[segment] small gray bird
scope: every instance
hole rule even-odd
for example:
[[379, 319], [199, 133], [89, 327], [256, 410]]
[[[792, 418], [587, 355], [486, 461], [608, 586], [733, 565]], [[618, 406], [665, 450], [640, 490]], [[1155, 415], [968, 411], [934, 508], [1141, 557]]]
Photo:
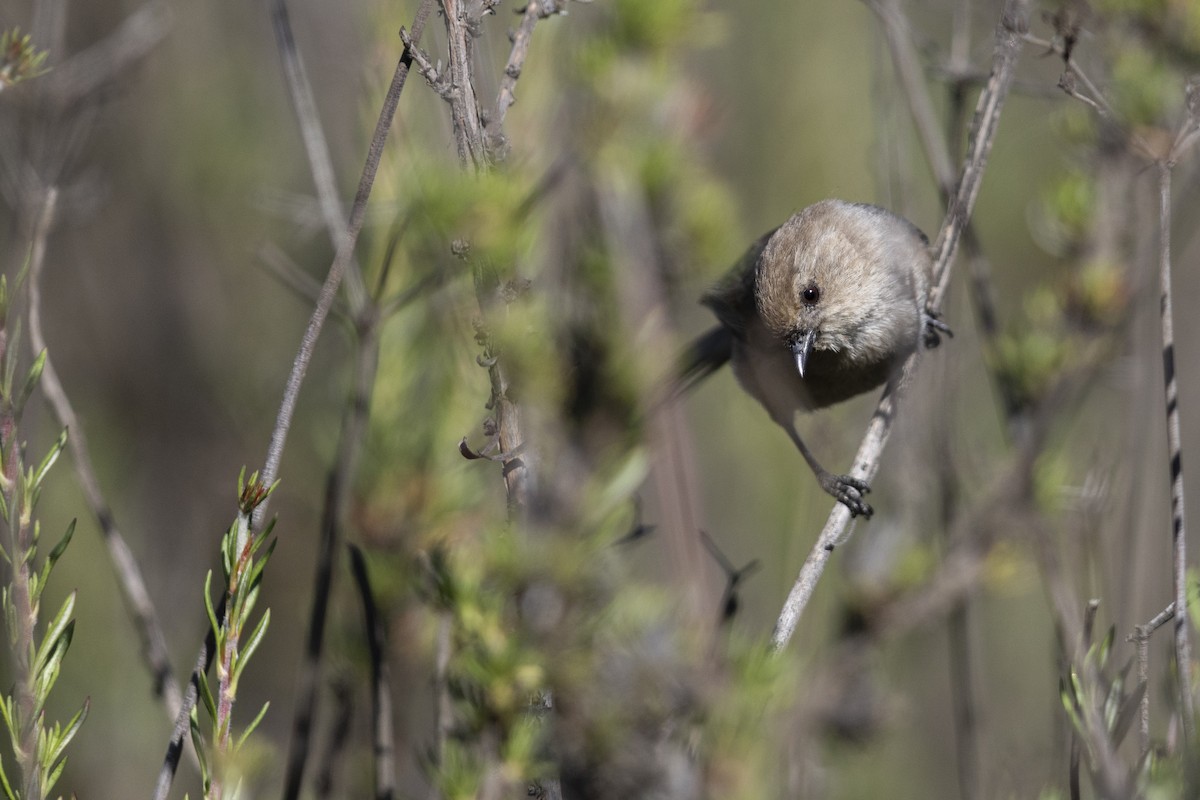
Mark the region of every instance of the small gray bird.
[[826, 492], [848, 507], [853, 515], [874, 513], [862, 497], [870, 488], [860, 479], [831, 473], [818, 462], [795, 429], [795, 413], [826, 407], [889, 382], [899, 382], [902, 364], [923, 340], [927, 347], [935, 346], [949, 329], [926, 310], [933, 269], [927, 237], [910, 222], [880, 207], [827, 199], [803, 209], [780, 227], [759, 238], [726, 276], [704, 295], [702, 302], [713, 310], [721, 324], [695, 341], [684, 368], [685, 384], [694, 383], [729, 361], [741, 386], [761, 403], [773, 420], [788, 433]]

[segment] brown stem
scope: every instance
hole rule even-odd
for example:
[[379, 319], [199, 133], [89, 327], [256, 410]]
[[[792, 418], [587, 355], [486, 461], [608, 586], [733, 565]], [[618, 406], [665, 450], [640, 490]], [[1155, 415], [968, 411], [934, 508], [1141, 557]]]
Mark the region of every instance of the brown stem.
[[[978, 100], [970, 146], [956, 192], [935, 245], [935, 286], [931, 292], [929, 306], [933, 312], [939, 311], [951, 272], [951, 266], [963, 230], [972, 212], [1004, 102], [1010, 89], [1028, 20], [1027, 0], [1010, 0], [1005, 5], [997, 31], [992, 73]], [[772, 635], [772, 647], [779, 650], [788, 643], [833, 550], [844, 540], [851, 517], [847, 507], [836, 504], [785, 602]], [[898, 399], [895, 390], [890, 387], [884, 391], [856, 456], [851, 475], [869, 481], [878, 470], [880, 456], [891, 430]], [[904, 367], [906, 375], [917, 365], [915, 353]]]

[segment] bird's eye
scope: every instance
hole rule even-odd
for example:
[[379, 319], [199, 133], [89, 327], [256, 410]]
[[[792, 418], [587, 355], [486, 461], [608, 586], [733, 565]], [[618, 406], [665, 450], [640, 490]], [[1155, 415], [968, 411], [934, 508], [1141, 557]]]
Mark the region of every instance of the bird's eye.
[[801, 297], [805, 304], [810, 305], [814, 305], [820, 301], [820, 291], [818, 287], [814, 286], [809, 286], [802, 290]]

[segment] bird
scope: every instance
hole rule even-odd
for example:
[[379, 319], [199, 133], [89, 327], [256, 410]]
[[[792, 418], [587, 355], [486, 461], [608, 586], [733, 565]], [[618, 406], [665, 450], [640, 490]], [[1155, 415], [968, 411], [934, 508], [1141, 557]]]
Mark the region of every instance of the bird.
[[870, 489], [865, 480], [825, 470], [800, 436], [795, 425], [796, 414], [825, 408], [885, 384], [903, 384], [903, 364], [919, 346], [934, 347], [952, 330], [927, 307], [934, 271], [928, 238], [913, 223], [881, 206], [831, 199], [811, 204], [756, 240], [725, 276], [703, 295], [701, 302], [713, 311], [719, 324], [695, 340], [684, 357], [682, 384], [689, 387], [729, 362], [739, 385], [762, 405], [772, 420], [785, 430], [816, 477], [822, 489], [848, 508], [852, 516], [871, 517], [873, 510], [863, 497]]

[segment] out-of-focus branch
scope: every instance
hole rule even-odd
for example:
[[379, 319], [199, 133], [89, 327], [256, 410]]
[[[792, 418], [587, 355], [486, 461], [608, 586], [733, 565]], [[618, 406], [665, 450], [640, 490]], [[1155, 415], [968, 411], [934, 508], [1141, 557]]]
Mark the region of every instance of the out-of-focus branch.
[[[397, 64], [374, 131], [345, 233], [321, 290], [318, 301], [304, 333], [299, 351], [294, 361], [270, 443], [261, 482], [265, 486], [272, 486], [276, 480], [284, 446], [302, 383], [322, 327], [336, 299], [341, 279], [348, 267], [365, 219], [366, 206], [372, 189], [382, 153], [412, 61], [407, 45]], [[156, 789], [155, 800], [163, 800], [169, 791], [184, 739], [188, 731], [188, 718], [196, 701], [199, 675], [207, 671], [212, 659], [212, 630], [199, 653], [189, 686], [183, 700]], [[418, 42], [434, 0], [422, 0], [413, 23], [413, 39]], [[253, 527], [260, 527], [268, 505], [267, 499], [254, 510]]]
[[391, 702], [390, 678], [385, 653], [384, 633], [370, 585], [364, 556], [358, 547], [351, 545], [350, 550], [352, 573], [363, 604], [365, 629], [371, 665], [373, 748], [375, 772], [375, 800], [391, 800], [395, 792], [396, 774]]
[[[1149, 641], [1155, 631], [1174, 617], [1175, 605], [1174, 601], [1147, 623], [1135, 626], [1135, 632], [1126, 638], [1135, 643], [1138, 667], [1137, 674], [1139, 683], [1145, 685], [1149, 680]], [[1150, 694], [1144, 691], [1139, 704], [1139, 757], [1144, 759], [1150, 750]]]
[[[366, 208], [378, 169], [381, 156], [413, 59], [407, 45], [398, 62], [375, 128], [350, 214], [349, 222], [325, 281], [318, 300], [305, 331], [288, 380], [262, 472], [262, 482], [269, 487], [277, 480], [283, 450], [303, 381], [323, 325], [335, 300], [340, 283], [351, 262], [354, 250], [365, 219]], [[413, 23], [412, 40], [418, 44], [434, 0], [422, 0]], [[260, 527], [268, 507], [268, 500], [256, 508], [253, 523], [255, 528]]]
[[896, 0], [868, 0], [867, 4], [881, 20], [900, 84], [904, 90], [922, 148], [942, 197], [949, 197], [955, 190], [955, 170], [930, 95], [925, 86], [917, 53], [908, 30], [907, 21], [897, 6]]
[[523, 10], [521, 21], [512, 36], [512, 47], [504, 70], [496, 103], [494, 119], [486, 121], [489, 128], [494, 125], [497, 132], [501, 131], [508, 109], [516, 102], [515, 87], [520, 76], [527, 56], [534, 28], [537, 22], [558, 12], [559, 0], [528, 0]]
[[167, 0], [151, 0], [126, 18], [113, 33], [58, 65], [48, 75], [48, 91], [58, 105], [67, 107], [84, 99], [117, 80], [123, 72], [143, 60], [169, 33], [173, 24], [173, 12]]
[[[696, 478], [694, 448], [676, 396], [654, 396], [648, 387], [661, 384], [660, 376], [643, 375], [641, 406], [648, 409], [647, 432], [655, 467], [652, 474], [662, 521], [660, 528], [665, 536], [676, 581], [683, 590], [691, 623], [703, 625], [716, 617], [716, 598], [711, 589], [711, 572], [704, 556], [695, 517]], [[673, 363], [674, 338], [666, 326], [664, 291], [656, 264], [657, 255], [646, 200], [632, 187], [609, 180], [597, 193], [604, 230], [618, 267], [617, 280], [625, 328], [634, 333], [648, 364]]]
[[453, 127], [460, 161], [476, 170], [486, 168], [488, 162], [485, 150], [481, 116], [473, 78], [472, 55], [474, 35], [472, 31], [473, 21], [468, 19], [470, 0], [438, 0], [442, 7], [448, 45], [450, 85], [451, 89], [445, 96], [451, 107]]
[[[1026, 0], [1010, 0], [1006, 3], [998, 28], [992, 74], [978, 100], [970, 145], [958, 186], [934, 248], [934, 285], [929, 301], [930, 311], [938, 312], [951, 274], [951, 265], [964, 227], [969, 219], [975, 203], [1003, 104], [1009, 91], [1028, 21]], [[799, 575], [777, 621], [772, 637], [772, 648], [781, 649], [789, 641], [833, 550], [843, 541], [851, 518], [848, 508], [837, 503]], [[855, 459], [851, 475], [869, 481], [877, 472], [882, 451], [889, 435], [897, 406], [896, 391], [889, 386], [883, 393]], [[905, 367], [906, 373], [915, 366], [915, 353]]]
[[1194, 742], [1195, 731], [1194, 704], [1191, 687], [1191, 668], [1187, 587], [1187, 546], [1181, 435], [1178, 405], [1178, 389], [1175, 368], [1170, 248], [1171, 194], [1171, 168], [1164, 159], [1158, 162], [1159, 190], [1159, 266], [1162, 357], [1168, 446], [1168, 462], [1171, 493], [1172, 547], [1175, 615], [1173, 625], [1180, 707], [1185, 735], [1189, 744]]
[[29, 326], [33, 353], [46, 352], [40, 386], [59, 424], [70, 432], [68, 442], [78, 479], [89, 507], [97, 520], [120, 586], [142, 644], [143, 657], [151, 676], [155, 695], [161, 698], [168, 717], [174, 719], [181, 704], [180, 690], [174, 679], [163, 631], [137, 562], [116, 524], [115, 517], [103, 494], [91, 460], [84, 431], [56, 371], [46, 344], [41, 317], [41, 280], [47, 236], [52, 225], [57, 196], [57, 188], [51, 187], [46, 191], [42, 213], [36, 228], [29, 268]]
[[316, 561], [312, 604], [304, 661], [300, 668], [283, 797], [288, 800], [298, 797], [310, 749], [312, 725], [316, 707], [316, 694], [320, 679], [326, 617], [332, 589], [337, 546], [342, 540], [342, 528], [370, 412], [370, 400], [376, 377], [379, 353], [378, 320], [369, 311], [359, 325], [353, 384], [342, 425], [336, 460], [328, 475], [321, 524], [321, 534]]
[[[926, 82], [922, 79], [918, 53], [908, 29], [906, 20], [894, 0], [868, 0], [868, 5], [882, 21], [901, 87], [907, 100], [922, 147], [943, 201], [948, 204], [954, 191], [955, 178], [953, 164], [958, 158], [958, 148], [951, 148], [951, 144], [959, 140], [960, 116], [965, 98], [967, 35], [969, 31], [969, 14], [964, 3], [956, 6], [955, 27], [949, 66], [950, 96], [949, 134], [943, 134], [937, 123], [932, 100]], [[968, 223], [963, 230], [963, 248], [966, 254], [972, 300], [983, 339], [989, 346], [994, 344], [998, 331], [989, 264], [972, 226]], [[1019, 406], [1005, 384], [997, 382], [996, 388], [1000, 396], [1006, 419], [1012, 424], [1017, 418]]]
[[[304, 145], [324, 222], [334, 247], [339, 245], [346, 233], [346, 225], [338, 195], [337, 184], [327, 140], [321, 123], [311, 85], [296, 45], [285, 0], [272, 0], [271, 17], [277, 45], [283, 65], [283, 72]], [[346, 288], [351, 308], [357, 311], [365, 305], [368, 299], [361, 270], [353, 257], [346, 273]]]
[[[199, 687], [202, 676], [207, 673], [215, 656], [216, 640], [216, 632], [210, 625], [206, 625], [207, 633], [204, 642], [197, 655], [190, 678], [182, 699], [180, 709], [175, 718], [172, 734], [156, 784], [152, 800], [166, 800], [190, 731], [190, 716], [199, 696]], [[224, 619], [228, 596], [223, 592], [215, 612], [218, 619]]]

